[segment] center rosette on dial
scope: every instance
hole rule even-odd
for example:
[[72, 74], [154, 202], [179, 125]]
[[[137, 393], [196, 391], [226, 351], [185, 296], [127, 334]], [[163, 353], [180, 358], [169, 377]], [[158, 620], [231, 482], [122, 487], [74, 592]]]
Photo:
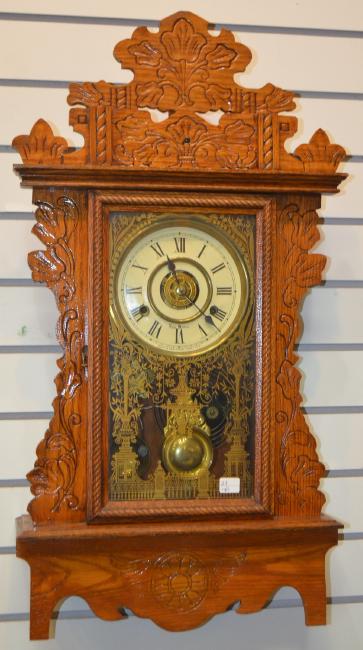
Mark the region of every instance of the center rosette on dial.
[[150, 275], [147, 284], [147, 294], [152, 310], [160, 317], [167, 321], [178, 324], [190, 322], [199, 319], [201, 315], [209, 306], [211, 302], [213, 291], [211, 280], [208, 274], [201, 264], [189, 258], [174, 257], [166, 262], [159, 263]]
[[165, 304], [176, 309], [184, 309], [192, 307], [199, 295], [199, 286], [197, 280], [190, 272], [183, 270], [179, 270], [174, 273], [170, 273], [164, 277], [161, 283], [160, 290], [161, 297]]

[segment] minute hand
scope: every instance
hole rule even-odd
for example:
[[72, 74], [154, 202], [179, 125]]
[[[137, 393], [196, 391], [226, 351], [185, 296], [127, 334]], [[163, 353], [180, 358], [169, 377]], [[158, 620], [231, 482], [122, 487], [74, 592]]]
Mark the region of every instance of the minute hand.
[[190, 296], [185, 295], [184, 297], [188, 300], [190, 304], [194, 305], [200, 313], [201, 314], [203, 315], [207, 323], [211, 324], [213, 326], [220, 332], [220, 330], [216, 324], [214, 322], [211, 316], [210, 315], [205, 313], [205, 311], [201, 310], [195, 302], [188, 297]]

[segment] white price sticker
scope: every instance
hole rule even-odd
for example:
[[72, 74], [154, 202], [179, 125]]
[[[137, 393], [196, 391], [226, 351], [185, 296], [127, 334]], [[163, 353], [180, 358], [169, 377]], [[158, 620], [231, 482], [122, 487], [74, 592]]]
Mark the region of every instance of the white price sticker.
[[219, 480], [219, 492], [222, 494], [238, 494], [240, 491], [240, 477], [221, 477]]

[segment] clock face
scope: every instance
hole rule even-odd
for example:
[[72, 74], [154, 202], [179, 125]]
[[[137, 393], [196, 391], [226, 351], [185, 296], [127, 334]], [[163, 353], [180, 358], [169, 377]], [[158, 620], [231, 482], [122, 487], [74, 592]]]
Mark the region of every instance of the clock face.
[[222, 233], [199, 224], [197, 220], [190, 219], [190, 223], [170, 226], [158, 225], [145, 233], [134, 241], [120, 260], [115, 273], [114, 290], [114, 303], [128, 329], [140, 340], [152, 348], [162, 353], [179, 356], [200, 354], [219, 345], [236, 326], [243, 315], [248, 299], [248, 278], [243, 259]]

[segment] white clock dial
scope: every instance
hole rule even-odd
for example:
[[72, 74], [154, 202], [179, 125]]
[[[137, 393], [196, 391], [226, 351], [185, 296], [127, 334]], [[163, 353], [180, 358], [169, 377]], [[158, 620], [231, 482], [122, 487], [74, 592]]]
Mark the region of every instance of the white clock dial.
[[142, 341], [160, 352], [172, 355], [184, 355], [199, 354], [221, 343], [242, 317], [248, 298], [248, 278], [242, 258], [219, 230], [205, 227], [193, 220], [192, 225], [157, 226], [136, 240], [120, 260], [115, 275], [114, 296], [116, 307], [128, 328]]

